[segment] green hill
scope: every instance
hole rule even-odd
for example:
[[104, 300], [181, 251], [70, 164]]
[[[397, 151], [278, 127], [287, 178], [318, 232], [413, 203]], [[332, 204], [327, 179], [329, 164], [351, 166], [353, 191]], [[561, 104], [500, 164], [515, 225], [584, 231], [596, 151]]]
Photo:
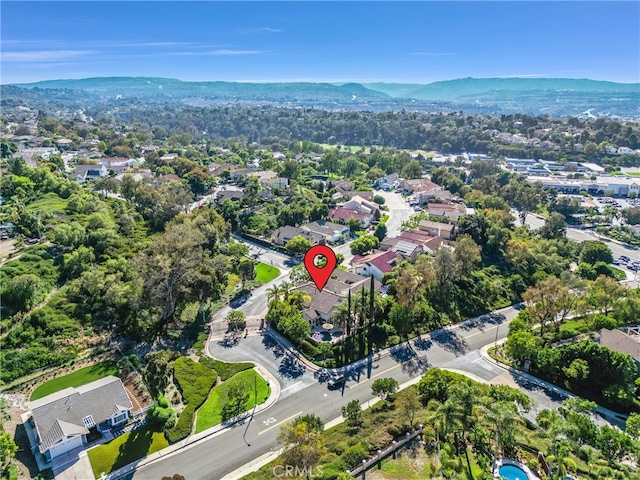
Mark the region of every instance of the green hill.
[[435, 82], [420, 87], [407, 93], [407, 97], [424, 100], [453, 100], [476, 95], [485, 95], [491, 92], [510, 92], [508, 93], [547, 90], [557, 91], [616, 93], [640, 93], [640, 84], [626, 84], [585, 79], [537, 78], [465, 78], [453, 80]]

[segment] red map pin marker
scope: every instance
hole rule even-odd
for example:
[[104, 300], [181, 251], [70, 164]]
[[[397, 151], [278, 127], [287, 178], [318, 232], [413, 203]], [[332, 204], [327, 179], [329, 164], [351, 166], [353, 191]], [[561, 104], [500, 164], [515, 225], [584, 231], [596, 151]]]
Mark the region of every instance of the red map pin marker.
[[[336, 267], [337, 263], [336, 255], [332, 249], [325, 245], [317, 245], [310, 248], [306, 253], [304, 259], [305, 267], [320, 292], [322, 290]], [[324, 256], [326, 259], [326, 265], [322, 267], [318, 267], [315, 263], [315, 258], [319, 256]]]

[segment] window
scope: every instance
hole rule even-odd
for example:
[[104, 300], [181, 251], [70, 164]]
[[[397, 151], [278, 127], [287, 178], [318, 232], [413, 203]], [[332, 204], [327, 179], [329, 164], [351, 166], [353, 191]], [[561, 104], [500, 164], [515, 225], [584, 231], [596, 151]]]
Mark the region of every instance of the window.
[[116, 415], [112, 420], [112, 425], [115, 425], [122, 422], [126, 420], [128, 415], [127, 414], [126, 412]]
[[92, 416], [90, 415], [83, 418], [83, 422], [86, 427], [89, 428], [95, 426], [95, 422]]

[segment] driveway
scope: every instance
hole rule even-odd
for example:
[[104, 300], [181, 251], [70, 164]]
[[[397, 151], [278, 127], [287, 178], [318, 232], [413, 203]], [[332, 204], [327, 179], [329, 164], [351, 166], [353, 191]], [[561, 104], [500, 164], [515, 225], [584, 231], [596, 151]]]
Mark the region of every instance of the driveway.
[[93, 477], [91, 464], [84, 446], [71, 451], [53, 459], [52, 464], [52, 469], [56, 480], [86, 480]]
[[387, 228], [387, 236], [391, 238], [398, 236], [401, 232], [401, 226], [403, 222], [407, 220], [416, 213], [408, 204], [403, 196], [394, 192], [376, 191], [376, 195], [382, 195], [385, 199], [385, 205], [388, 209], [389, 218], [386, 224]]

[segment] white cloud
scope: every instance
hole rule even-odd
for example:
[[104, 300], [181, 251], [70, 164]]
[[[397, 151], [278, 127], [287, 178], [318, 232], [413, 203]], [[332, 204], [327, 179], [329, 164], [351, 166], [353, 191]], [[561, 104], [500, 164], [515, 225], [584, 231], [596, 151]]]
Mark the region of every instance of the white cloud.
[[278, 28], [268, 27], [259, 27], [261, 28], [251, 29], [241, 30], [240, 33], [245, 34], [250, 34], [271, 33], [280, 33], [285, 31], [283, 30]]
[[2, 57], [3, 62], [21, 62], [25, 63], [38, 62], [48, 62], [71, 59], [95, 53], [90, 50], [34, 50], [32, 51], [23, 51], [3, 52]]
[[436, 57], [443, 56], [453, 56], [457, 55], [455, 53], [439, 52], [410, 52], [409, 55], [416, 56]]
[[225, 49], [216, 49], [218, 50], [200, 51], [192, 51], [176, 52], [172, 52], [173, 55], [192, 56], [229, 56], [252, 55], [264, 53], [266, 51], [252, 50], [247, 50]]

